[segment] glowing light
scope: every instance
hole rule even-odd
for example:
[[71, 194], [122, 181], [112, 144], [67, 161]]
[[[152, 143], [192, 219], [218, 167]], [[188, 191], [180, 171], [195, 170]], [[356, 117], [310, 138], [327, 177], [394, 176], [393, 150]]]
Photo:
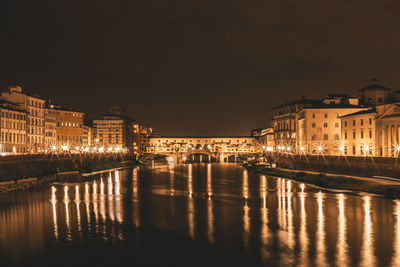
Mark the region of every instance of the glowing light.
[[109, 147], [108, 150], [108, 152], [112, 152], [113, 148], [112, 150], [112, 147]]
[[305, 147], [304, 146], [300, 146], [299, 150], [302, 152], [304, 152], [305, 151]]
[[364, 149], [367, 153], [370, 149], [370, 147], [368, 146], [364, 146]]
[[70, 148], [66, 145], [63, 145], [62, 148], [63, 151], [68, 151], [69, 149]]
[[265, 144], [264, 146], [263, 144], [262, 149], [265, 150], [266, 148]]
[[322, 146], [318, 146], [317, 149], [319, 152], [323, 151], [323, 147]]
[[342, 152], [344, 151], [344, 146], [339, 146], [338, 149], [341, 153]]
[[187, 156], [183, 156], [182, 159], [184, 161], [186, 161], [187, 158], [185, 157]]
[[76, 151], [79, 151], [80, 149], [79, 145], [78, 147], [77, 145], [75, 148]]
[[101, 153], [104, 152], [104, 147], [101, 147], [97, 150]]
[[396, 148], [397, 151], [400, 152], [400, 146], [399, 144]]
[[290, 152], [291, 151], [291, 147], [289, 146], [287, 146], [286, 149], [286, 151]]
[[52, 144], [51, 149], [53, 152], [57, 150], [57, 148], [54, 144], [53, 146]]
[[271, 150], [272, 152], [272, 147], [267, 147], [267, 149], [266, 150], [270, 152]]
[[[120, 151], [120, 147], [116, 147], [115, 150], [115, 152], [119, 152]], [[125, 152], [126, 152], [126, 151], [125, 150]]]

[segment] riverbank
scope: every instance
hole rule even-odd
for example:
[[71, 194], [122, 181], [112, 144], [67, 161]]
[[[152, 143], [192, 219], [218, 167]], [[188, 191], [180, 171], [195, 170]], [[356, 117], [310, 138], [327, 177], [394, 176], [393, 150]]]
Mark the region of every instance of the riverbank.
[[140, 164], [135, 161], [125, 161], [123, 162], [106, 162], [89, 165], [82, 169], [65, 171], [61, 172], [57, 171], [48, 174], [35, 177], [27, 177], [16, 179], [4, 180], [6, 181], [0, 181], [0, 193], [6, 193], [14, 191], [25, 190], [45, 186], [51, 183], [56, 182], [67, 182], [86, 181], [91, 179], [95, 175], [107, 172], [128, 168], [132, 168]]
[[268, 168], [264, 166], [244, 165], [249, 170], [261, 174], [285, 178], [304, 183], [315, 185], [322, 188], [341, 190], [348, 190], [356, 192], [366, 192], [381, 195], [388, 198], [395, 199], [400, 198], [400, 182], [394, 181], [379, 180], [379, 179], [340, 175], [312, 172], [306, 171], [275, 168]]

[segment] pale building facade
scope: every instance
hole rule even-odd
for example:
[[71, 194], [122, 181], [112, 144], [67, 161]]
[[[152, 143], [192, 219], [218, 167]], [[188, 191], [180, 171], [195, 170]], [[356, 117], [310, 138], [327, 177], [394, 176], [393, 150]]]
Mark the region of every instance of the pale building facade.
[[27, 94], [22, 92], [22, 86], [10, 86], [8, 91], [2, 93], [1, 98], [18, 105], [27, 111], [27, 153], [41, 153], [45, 151], [45, 100], [44, 100], [37, 96]]
[[375, 109], [366, 110], [346, 115], [341, 117], [341, 144], [340, 151], [342, 155], [356, 156], [369, 155], [376, 156], [380, 156], [380, 150], [378, 145], [377, 147], [378, 142], [376, 132], [376, 118], [377, 114]]
[[297, 134], [297, 146], [289, 149], [291, 149], [306, 153], [321, 153], [335, 155], [340, 153], [339, 149], [341, 140], [341, 121], [340, 117], [344, 115], [367, 109], [356, 105], [328, 104], [324, 104], [318, 107], [312, 107], [303, 109], [299, 114]]
[[26, 126], [27, 116], [26, 111], [20, 108], [19, 106], [7, 101], [2, 100], [4, 101], [0, 101], [0, 115], [1, 119], [0, 124], [1, 139], [0, 146], [0, 155], [15, 154], [21, 154], [26, 153]]

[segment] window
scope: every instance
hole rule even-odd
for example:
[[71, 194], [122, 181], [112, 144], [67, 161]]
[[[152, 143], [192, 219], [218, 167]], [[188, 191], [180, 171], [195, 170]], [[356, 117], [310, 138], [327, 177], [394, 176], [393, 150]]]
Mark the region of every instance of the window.
[[339, 140], [340, 136], [339, 138], [339, 134], [335, 134], [334, 136], [334, 140]]
[[316, 124], [315, 126], [315, 123], [312, 123], [312, 128], [315, 128]]
[[356, 137], [356, 133], [357, 132], [353, 131], [353, 139], [357, 138]]
[[353, 144], [352, 149], [353, 155], [357, 154], [356, 153], [356, 146], [354, 145]]
[[363, 139], [363, 131], [361, 131], [361, 139]]
[[316, 140], [316, 135], [314, 133], [312, 136], [312, 140]]
[[328, 114], [324, 114], [324, 118], [327, 118], [328, 116]]
[[353, 126], [355, 126], [355, 120], [353, 120]]
[[328, 134], [324, 134], [323, 136], [323, 140], [328, 140]]
[[373, 124], [372, 123], [372, 118], [370, 118], [369, 121], [369, 125]]
[[369, 138], [372, 138], [372, 130], [369, 130]]
[[379, 97], [381, 98], [378, 98], [378, 103], [383, 103], [383, 98]]
[[345, 121], [344, 124], [345, 127], [347, 127], [347, 121]]
[[324, 128], [327, 128], [328, 126], [328, 124], [326, 123], [324, 123]]
[[360, 124], [361, 122], [361, 126], [363, 126], [363, 119], [361, 119]]

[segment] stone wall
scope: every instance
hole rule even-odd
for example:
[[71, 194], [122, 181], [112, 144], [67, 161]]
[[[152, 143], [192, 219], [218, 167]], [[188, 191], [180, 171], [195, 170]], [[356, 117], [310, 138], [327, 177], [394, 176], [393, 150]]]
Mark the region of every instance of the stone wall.
[[65, 154], [61, 155], [34, 155], [14, 156], [0, 157], [0, 181], [5, 181], [30, 177], [35, 177], [49, 175], [60, 172], [81, 170], [94, 165], [99, 165], [105, 162], [118, 162], [130, 159], [129, 156], [117, 154], [110, 154], [94, 155], [90, 154], [84, 155]]
[[277, 154], [271, 154], [267, 156], [269, 161], [276, 162], [279, 166], [293, 169], [332, 173], [342, 174], [371, 177], [374, 176], [385, 176], [397, 178], [400, 178], [400, 158], [378, 157], [345, 157], [341, 156], [303, 155]]

